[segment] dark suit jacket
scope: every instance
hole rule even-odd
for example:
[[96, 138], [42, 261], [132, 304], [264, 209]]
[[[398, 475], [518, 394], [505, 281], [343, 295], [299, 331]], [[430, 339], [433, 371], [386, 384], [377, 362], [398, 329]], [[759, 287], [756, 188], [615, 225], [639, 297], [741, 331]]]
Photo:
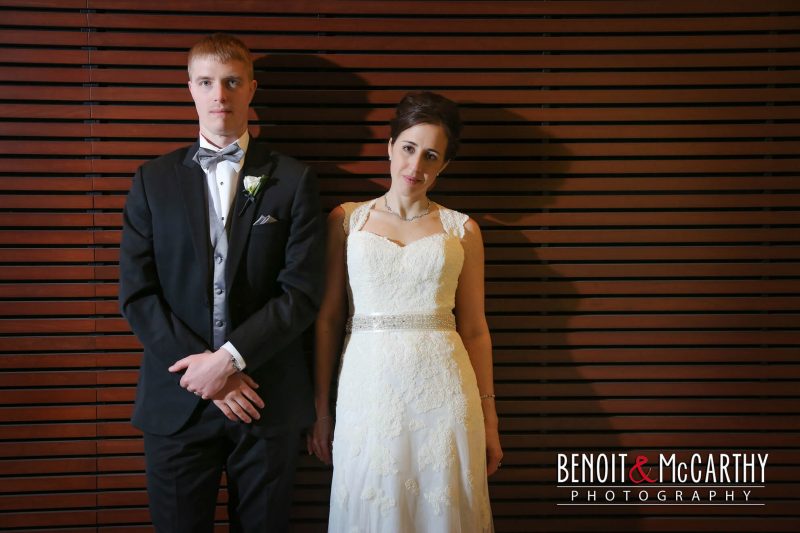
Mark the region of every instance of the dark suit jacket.
[[[225, 275], [228, 289], [229, 333], [227, 337], [245, 358], [248, 372], [261, 387], [257, 391], [267, 404], [258, 423], [266, 433], [295, 429], [313, 421], [312, 389], [307, 364], [302, 352], [301, 334], [314, 321], [322, 290], [323, 233], [316, 178], [312, 170], [294, 159], [272, 152], [251, 140], [230, 214], [229, 248]], [[144, 347], [133, 419], [134, 425], [147, 432], [162, 435], [174, 434], [185, 425], [201, 400], [179, 386], [180, 374], [172, 374], [166, 369], [178, 359], [212, 348], [212, 276], [206, 178], [201, 168], [192, 160], [199, 142], [141, 165], [136, 174], [125, 206], [120, 258], [120, 308]], [[245, 203], [242, 182], [245, 175], [270, 176], [255, 202]], [[261, 214], [276, 218], [278, 222], [251, 226]]]

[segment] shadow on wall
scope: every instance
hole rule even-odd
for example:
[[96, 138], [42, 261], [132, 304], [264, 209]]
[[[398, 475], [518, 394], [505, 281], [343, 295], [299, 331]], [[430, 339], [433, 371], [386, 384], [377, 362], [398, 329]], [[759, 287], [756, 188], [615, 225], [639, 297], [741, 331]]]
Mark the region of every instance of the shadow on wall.
[[[465, 125], [461, 153], [437, 183], [433, 198], [446, 206], [465, 211], [481, 225], [486, 243], [487, 312], [494, 342], [496, 380], [501, 398], [498, 403], [505, 454], [504, 468], [490, 480], [497, 532], [514, 529], [520, 518], [543, 531], [566, 519], [590, 522], [591, 508], [560, 507], [555, 504], [568, 501], [569, 491], [556, 488], [556, 453], [618, 451], [620, 443], [591, 381], [582, 376], [580, 359], [575, 359], [570, 337], [570, 318], [581, 312], [581, 298], [571, 279], [564, 278], [556, 263], [563, 260], [556, 232], [547, 233], [565, 222], [556, 211], [557, 193], [569, 176], [571, 154], [563, 144], [545, 137], [534, 112], [524, 114], [463, 100], [460, 104]], [[380, 195], [388, 185], [384, 137], [394, 104], [380, 106], [369, 102], [367, 81], [322, 56], [306, 54], [271, 54], [254, 62], [259, 86], [253, 106], [258, 119], [250, 127], [255, 136], [280, 151], [309, 163], [319, 173], [324, 211], [344, 201], [358, 201]], [[325, 531], [331, 470], [302, 453], [295, 489], [294, 523], [304, 529]], [[628, 514], [626, 528], [632, 524]]]
[[342, 202], [366, 199], [365, 191], [380, 193], [384, 188], [363, 176], [370, 165], [366, 161], [382, 152], [375, 150], [371, 121], [381, 126], [383, 122], [374, 120], [375, 108], [368, 100], [368, 87], [366, 81], [356, 74], [319, 55], [305, 54], [271, 54], [258, 59], [254, 63], [259, 86], [252, 106], [258, 118], [251, 128], [257, 138], [279, 151], [306, 162], [315, 169], [320, 179], [323, 208], [326, 212]]
[[[485, 107], [475, 102], [460, 102], [464, 120], [463, 147], [457, 164], [447, 172], [458, 177], [442, 193], [461, 197], [466, 210], [481, 226], [486, 244], [487, 317], [491, 326], [495, 356], [495, 378], [499, 395], [498, 408], [501, 419], [501, 437], [505, 453], [504, 468], [491, 479], [491, 493], [497, 531], [513, 530], [518, 519], [503, 516], [516, 515], [543, 532], [566, 518], [590, 526], [590, 515], [596, 515], [597, 508], [557, 506], [569, 502], [570, 490], [557, 488], [556, 453], [620, 451], [620, 443], [592, 381], [581, 372], [582, 361], [573, 353], [584, 346], [574, 344], [570, 337], [571, 317], [582, 312], [581, 295], [570, 278], [565, 278], [557, 263], [565, 260], [556, 231], [569, 214], [557, 212], [558, 190], [564, 186], [570, 170], [570, 159], [574, 157], [564, 144], [547, 137], [535, 123], [535, 110], [524, 115], [503, 109]], [[626, 508], [626, 527], [633, 526], [630, 509]]]

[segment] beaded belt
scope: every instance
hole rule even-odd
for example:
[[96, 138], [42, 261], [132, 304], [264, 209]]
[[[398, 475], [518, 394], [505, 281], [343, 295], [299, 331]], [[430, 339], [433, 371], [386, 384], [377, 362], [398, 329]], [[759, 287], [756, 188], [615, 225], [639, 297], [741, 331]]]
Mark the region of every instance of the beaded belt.
[[445, 314], [408, 314], [392, 315], [388, 314], [354, 315], [347, 320], [346, 327], [347, 332], [386, 330], [456, 330], [455, 316], [451, 313]]

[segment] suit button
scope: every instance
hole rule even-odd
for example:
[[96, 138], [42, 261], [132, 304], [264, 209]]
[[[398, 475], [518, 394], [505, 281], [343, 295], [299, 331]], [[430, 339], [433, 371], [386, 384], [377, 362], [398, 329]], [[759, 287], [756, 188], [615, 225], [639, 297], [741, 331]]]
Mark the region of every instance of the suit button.
[[223, 294], [223, 289], [219, 288], [216, 289], [216, 294], [219, 295]]
[[218, 327], [222, 327], [224, 324], [224, 322], [220, 320], [216, 321], [216, 326]]
[[216, 255], [215, 258], [217, 262], [218, 263], [222, 263], [223, 259], [223, 256], [219, 255]]

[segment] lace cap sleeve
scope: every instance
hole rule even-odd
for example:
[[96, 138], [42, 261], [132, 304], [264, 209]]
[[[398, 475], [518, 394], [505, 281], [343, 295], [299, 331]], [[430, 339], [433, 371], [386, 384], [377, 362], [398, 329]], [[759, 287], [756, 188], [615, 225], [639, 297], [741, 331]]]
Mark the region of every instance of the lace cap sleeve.
[[446, 208], [440, 205], [440, 218], [444, 231], [461, 239], [463, 239], [465, 235], [465, 223], [469, 220], [469, 216], [460, 212]]
[[354, 202], [347, 202], [340, 205], [344, 212], [343, 224], [343, 228], [345, 235], [349, 235], [351, 226], [351, 222], [352, 214], [358, 204]]
[[353, 231], [359, 230], [364, 224], [374, 201], [370, 202], [349, 202], [341, 204], [341, 206], [344, 211], [343, 227], [345, 235], [349, 235]]

